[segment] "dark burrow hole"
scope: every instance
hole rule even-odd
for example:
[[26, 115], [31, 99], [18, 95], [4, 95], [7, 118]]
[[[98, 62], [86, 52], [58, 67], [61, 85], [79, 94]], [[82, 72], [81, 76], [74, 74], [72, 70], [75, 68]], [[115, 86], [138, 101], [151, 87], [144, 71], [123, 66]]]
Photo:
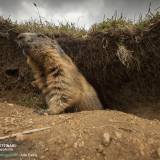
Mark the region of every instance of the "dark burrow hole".
[[19, 69], [15, 68], [10, 68], [12, 69], [7, 69], [5, 72], [8, 76], [17, 77], [19, 76]]

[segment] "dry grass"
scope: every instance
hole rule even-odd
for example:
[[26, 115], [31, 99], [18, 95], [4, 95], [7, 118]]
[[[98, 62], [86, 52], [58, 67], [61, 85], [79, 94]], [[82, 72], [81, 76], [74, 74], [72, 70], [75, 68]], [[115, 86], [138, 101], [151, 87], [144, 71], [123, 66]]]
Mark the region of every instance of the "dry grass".
[[68, 23], [64, 24], [60, 23], [59, 24], [58, 26], [49, 22], [47, 22], [47, 21], [43, 23], [43, 27], [39, 22], [35, 21], [30, 21], [28, 22], [22, 23], [20, 24], [16, 23], [17, 29], [21, 32], [36, 32], [43, 33], [47, 35], [58, 34], [66, 34], [71, 35], [75, 37], [81, 37], [87, 33], [87, 31], [83, 28], [79, 28], [75, 26], [76, 25], [72, 23]]
[[[153, 23], [160, 19], [160, 12], [156, 11], [158, 12], [154, 14], [151, 13], [146, 15], [144, 18], [140, 17], [138, 22], [136, 23], [135, 23], [132, 21], [125, 18], [126, 17], [120, 16], [121, 17], [114, 16], [110, 19], [108, 18], [97, 24], [93, 24], [88, 31], [83, 27], [77, 27], [76, 24], [67, 22], [66, 24], [60, 23], [58, 24], [60, 25], [56, 25], [52, 23], [44, 20], [42, 25], [40, 21], [31, 19], [31, 20], [24, 22], [20, 23], [16, 22], [12, 22], [11, 19], [5, 19], [2, 17], [0, 17], [0, 30], [6, 32], [4, 31], [12, 30], [16, 32], [36, 32], [43, 33], [47, 35], [58, 34], [65, 34], [70, 35], [74, 37], [84, 37], [89, 33], [98, 32], [102, 31], [101, 32], [107, 31], [111, 29], [132, 30], [132, 31], [137, 29], [142, 30], [143, 30]], [[2, 27], [3, 25], [3, 29]]]

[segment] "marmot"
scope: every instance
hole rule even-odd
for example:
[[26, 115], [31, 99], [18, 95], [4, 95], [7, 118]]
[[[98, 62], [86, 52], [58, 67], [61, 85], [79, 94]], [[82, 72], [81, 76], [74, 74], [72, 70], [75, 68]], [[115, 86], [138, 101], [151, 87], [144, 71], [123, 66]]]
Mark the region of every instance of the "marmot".
[[66, 55], [55, 39], [54, 40], [42, 34], [34, 33], [22, 33], [18, 35], [17, 40], [18, 45], [23, 49], [23, 53], [27, 56], [27, 62], [33, 71], [35, 80], [33, 83], [41, 90], [45, 98], [46, 102], [48, 106], [48, 111], [47, 109], [48, 114], [59, 114], [65, 112], [71, 108], [75, 111], [90, 110], [98, 110], [103, 108], [101, 103], [94, 88], [91, 86], [80, 72], [76, 66], [72, 61], [69, 56]]

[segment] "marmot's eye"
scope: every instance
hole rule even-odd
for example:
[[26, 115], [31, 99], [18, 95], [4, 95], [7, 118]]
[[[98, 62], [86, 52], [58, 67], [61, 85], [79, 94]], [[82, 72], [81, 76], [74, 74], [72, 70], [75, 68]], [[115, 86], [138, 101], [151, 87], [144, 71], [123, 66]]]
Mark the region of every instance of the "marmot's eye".
[[21, 40], [25, 38], [25, 36], [21, 35], [22, 36], [18, 36], [17, 39], [17, 40]]
[[39, 34], [36, 36], [44, 38], [46, 36], [42, 34]]

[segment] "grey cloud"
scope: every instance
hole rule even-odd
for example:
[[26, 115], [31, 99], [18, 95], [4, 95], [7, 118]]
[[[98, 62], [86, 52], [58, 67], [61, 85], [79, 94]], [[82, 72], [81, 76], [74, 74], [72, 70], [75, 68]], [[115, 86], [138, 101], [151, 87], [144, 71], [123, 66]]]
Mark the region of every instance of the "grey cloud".
[[125, 16], [130, 17], [128, 18], [133, 18], [133, 14], [135, 16], [137, 16], [141, 14], [146, 14], [148, 10], [150, 3], [151, 1], [151, 8], [154, 13], [154, 9], [156, 9], [159, 5], [160, 7], [160, 0], [132, 0], [113, 0], [111, 1], [104, 1], [105, 7], [103, 8], [107, 8], [107, 6], [109, 7], [114, 6], [113, 8], [119, 12], [123, 12]]
[[4, 12], [9, 12], [16, 13], [17, 11], [17, 9], [21, 9], [21, 5], [23, 1], [24, 0], [0, 0], [0, 9]]
[[[66, 7], [78, 7], [82, 5], [85, 1], [86, 0], [80, 0], [82, 1], [76, 0], [0, 0], [0, 9], [4, 11], [5, 12], [15, 12], [18, 10], [16, 9], [23, 10], [22, 5], [23, 2], [25, 2], [31, 5], [34, 3], [35, 3], [40, 7], [46, 7], [46, 9], [54, 9], [59, 10]], [[88, 0], [87, 1], [91, 1], [89, 0]]]
[[[72, 17], [67, 17], [69, 21], [71, 18], [71, 20], [75, 19], [75, 22], [80, 18], [80, 24], [83, 25], [83, 24], [90, 25], [93, 23], [98, 22], [102, 20], [104, 15], [107, 17], [112, 17], [116, 9], [118, 13], [119, 13], [123, 12], [126, 17], [133, 19], [134, 16], [138, 17], [140, 13], [144, 14], [147, 12], [149, 4], [151, 0], [0, 0], [0, 13], [4, 16], [8, 17], [7, 16], [11, 15], [11, 18], [18, 19], [27, 19], [32, 18], [30, 17], [36, 18], [38, 17], [35, 9], [32, 2], [36, 2], [40, 10], [40, 12], [47, 20], [49, 16], [50, 17], [56, 18], [55, 15], [58, 18], [65, 18], [66, 15], [71, 15], [68, 13], [72, 13]], [[160, 5], [160, 0], [152, 0], [152, 8], [158, 8]], [[82, 17], [76, 17], [76, 16], [80, 16], [78, 15], [82, 15]], [[73, 14], [75, 13], [75, 17]]]

